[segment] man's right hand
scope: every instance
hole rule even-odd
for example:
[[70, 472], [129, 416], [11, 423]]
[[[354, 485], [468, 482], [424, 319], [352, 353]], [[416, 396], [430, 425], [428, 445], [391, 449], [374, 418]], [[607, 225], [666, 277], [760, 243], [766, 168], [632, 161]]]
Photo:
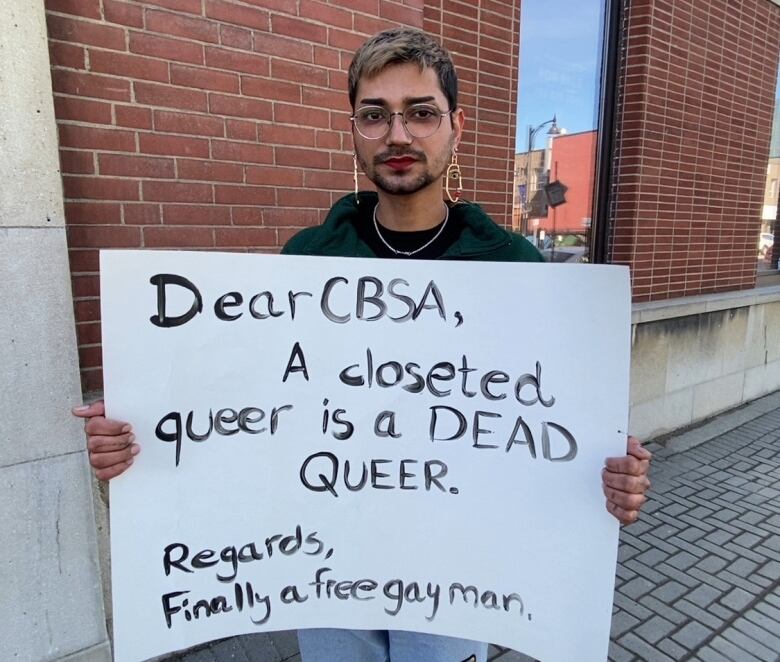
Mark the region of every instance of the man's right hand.
[[133, 458], [140, 450], [130, 425], [123, 422], [106, 419], [103, 401], [98, 401], [92, 404], [73, 408], [72, 412], [75, 416], [86, 419], [85, 428], [87, 436], [87, 446], [89, 453], [89, 460], [97, 478], [101, 480], [109, 480], [123, 473], [133, 462]]

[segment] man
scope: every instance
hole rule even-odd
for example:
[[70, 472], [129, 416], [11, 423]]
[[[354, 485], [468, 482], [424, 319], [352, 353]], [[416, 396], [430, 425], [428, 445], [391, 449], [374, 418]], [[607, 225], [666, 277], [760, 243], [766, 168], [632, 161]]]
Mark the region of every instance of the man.
[[[465, 122], [463, 110], [457, 106], [457, 79], [450, 56], [437, 42], [418, 30], [399, 28], [377, 34], [357, 50], [349, 71], [349, 94], [353, 112], [351, 119], [355, 153], [355, 179], [357, 183], [357, 162], [378, 191], [350, 194], [336, 203], [321, 226], [306, 229], [294, 236], [282, 250], [288, 254], [373, 257], [510, 261], [543, 261], [539, 253], [524, 238], [508, 233], [493, 222], [477, 205], [458, 201], [461, 186], [456, 154]], [[303, 662], [458, 662], [473, 656], [476, 661], [485, 662], [488, 644], [411, 632], [321, 629], [298, 632]], [[629, 438], [627, 456], [608, 459], [602, 476], [608, 511], [623, 523], [635, 521], [649, 485], [647, 476], [650, 454], [633, 438]], [[98, 478], [107, 480], [123, 473], [139, 450], [129, 425], [103, 418], [102, 402], [73, 411], [77, 415], [88, 419], [86, 426], [91, 463]]]

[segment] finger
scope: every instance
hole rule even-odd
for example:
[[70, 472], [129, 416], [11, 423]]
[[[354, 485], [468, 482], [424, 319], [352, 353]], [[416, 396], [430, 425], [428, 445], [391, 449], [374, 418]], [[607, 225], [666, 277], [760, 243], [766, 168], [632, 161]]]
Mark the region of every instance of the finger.
[[130, 460], [139, 452], [140, 448], [136, 445], [118, 451], [108, 452], [90, 452], [89, 457], [91, 466], [96, 469], [105, 469], [121, 463], [125, 463]]
[[135, 441], [135, 435], [131, 433], [123, 433], [125, 434], [108, 436], [100, 435], [89, 435], [87, 445], [88, 450], [92, 452], [110, 452], [124, 449]]
[[132, 458], [126, 462], [121, 463], [105, 469], [100, 469], [95, 471], [95, 476], [100, 480], [110, 480], [122, 474], [128, 467], [132, 465]]
[[652, 455], [642, 444], [640, 440], [632, 436], [628, 436], [627, 450], [628, 454], [633, 456], [640, 460], [644, 460], [651, 461]]
[[632, 455], [626, 455], [621, 457], [615, 457], [607, 458], [605, 465], [607, 470], [615, 473], [626, 474], [636, 476], [646, 475], [649, 470], [649, 460], [642, 460], [638, 459]]
[[624, 492], [638, 494], [646, 492], [652, 486], [646, 475], [638, 476], [634, 476], [625, 474], [613, 473], [606, 470], [602, 472], [602, 480], [605, 485]]
[[130, 425], [125, 422], [108, 419], [101, 416], [96, 416], [89, 419], [85, 425], [85, 431], [90, 436], [102, 435], [107, 436], [115, 436], [130, 432], [132, 429]]
[[626, 510], [615, 504], [607, 500], [606, 505], [607, 509], [621, 524], [626, 525], [636, 522], [639, 516], [639, 512], [634, 510]]
[[648, 498], [643, 494], [627, 493], [616, 490], [604, 485], [603, 490], [608, 501], [626, 511], [635, 511], [639, 512]]
[[103, 416], [105, 412], [104, 409], [104, 404], [102, 399], [88, 405], [77, 406], [72, 408], [72, 415], [83, 418], [90, 418], [96, 416]]

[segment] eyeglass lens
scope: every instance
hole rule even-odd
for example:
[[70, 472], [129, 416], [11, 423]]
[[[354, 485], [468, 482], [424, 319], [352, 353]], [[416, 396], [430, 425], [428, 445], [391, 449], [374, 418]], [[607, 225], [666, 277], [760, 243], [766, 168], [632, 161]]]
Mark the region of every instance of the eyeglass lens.
[[443, 113], [435, 106], [423, 104], [417, 104], [408, 107], [403, 113], [391, 113], [385, 108], [378, 106], [366, 106], [358, 109], [354, 116], [354, 123], [359, 133], [364, 137], [370, 139], [377, 139], [385, 137], [389, 131], [392, 119], [396, 115], [401, 115], [405, 127], [411, 136], [418, 138], [430, 137], [439, 127]]

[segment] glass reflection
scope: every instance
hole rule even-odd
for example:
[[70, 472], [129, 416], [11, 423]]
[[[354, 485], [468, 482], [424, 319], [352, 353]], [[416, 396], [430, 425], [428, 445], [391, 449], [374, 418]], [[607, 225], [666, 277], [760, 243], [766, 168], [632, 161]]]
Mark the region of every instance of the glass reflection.
[[518, 116], [514, 182], [513, 230], [523, 234], [543, 251], [548, 260], [558, 262], [582, 262], [588, 260], [588, 243], [592, 214], [596, 156], [600, 61], [604, 2], [600, 0], [524, 0], [521, 6], [520, 61], [518, 92]]
[[775, 105], [765, 187], [757, 255], [759, 272], [780, 269], [780, 247], [775, 243], [774, 238], [780, 228], [780, 211], [778, 211], [780, 196], [780, 74], [779, 72], [775, 98]]

